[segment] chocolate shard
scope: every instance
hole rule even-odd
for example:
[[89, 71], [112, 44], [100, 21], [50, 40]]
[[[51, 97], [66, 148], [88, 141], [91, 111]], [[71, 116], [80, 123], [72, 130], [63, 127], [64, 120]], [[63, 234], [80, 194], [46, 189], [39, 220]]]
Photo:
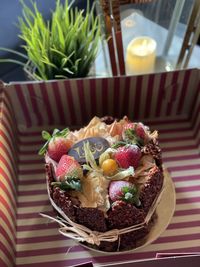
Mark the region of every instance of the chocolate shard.
[[97, 160], [104, 151], [110, 146], [108, 142], [105, 138], [99, 137], [88, 137], [90, 138], [86, 138], [76, 143], [72, 147], [68, 152], [68, 155], [71, 156], [81, 164], [85, 163], [86, 162], [84, 148], [84, 144], [88, 142], [90, 147], [90, 149], [93, 155], [95, 160]]

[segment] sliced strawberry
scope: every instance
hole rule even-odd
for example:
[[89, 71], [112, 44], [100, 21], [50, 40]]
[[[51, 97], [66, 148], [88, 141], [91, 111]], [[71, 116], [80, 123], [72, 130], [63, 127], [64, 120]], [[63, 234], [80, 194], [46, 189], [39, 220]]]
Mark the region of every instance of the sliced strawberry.
[[140, 202], [138, 196], [138, 191], [135, 185], [134, 184], [127, 181], [112, 181], [110, 184], [109, 189], [109, 193], [110, 199], [114, 202], [120, 200], [125, 202], [134, 204], [138, 206], [140, 205]]
[[126, 145], [122, 147], [119, 147], [116, 151], [114, 155], [115, 160], [116, 160], [120, 167], [126, 169], [131, 166], [135, 168], [135, 169], [138, 167], [141, 156], [141, 152], [140, 148], [136, 145]]
[[67, 137], [69, 132], [69, 129], [67, 128], [61, 131], [60, 131], [57, 129], [54, 130], [52, 136], [47, 132], [45, 131], [42, 132], [42, 135], [43, 139], [47, 140], [47, 141], [44, 146], [40, 149], [39, 154], [42, 155], [47, 151], [48, 151], [49, 157], [58, 162], [62, 156], [68, 152], [72, 145], [72, 141]]

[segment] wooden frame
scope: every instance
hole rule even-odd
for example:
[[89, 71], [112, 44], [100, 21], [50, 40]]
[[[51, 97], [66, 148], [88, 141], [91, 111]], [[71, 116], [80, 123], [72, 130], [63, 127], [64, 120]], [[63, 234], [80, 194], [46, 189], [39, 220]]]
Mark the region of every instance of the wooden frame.
[[[105, 18], [106, 29], [108, 37], [108, 45], [110, 57], [112, 72], [113, 76], [120, 75], [125, 75], [125, 64], [123, 50], [122, 34], [121, 30], [120, 17], [120, 5], [135, 3], [135, 4], [152, 2], [152, 0], [111, 0], [113, 1], [105, 0], [100, 0], [100, 1], [103, 11]], [[116, 54], [115, 51], [115, 46], [116, 48]]]
[[[111, 0], [113, 1], [105, 0], [100, 0], [105, 18], [107, 35], [109, 39], [108, 43], [112, 72], [113, 76], [120, 75], [125, 75], [125, 63], [123, 51], [122, 33], [121, 29], [120, 18], [120, 5], [135, 3], [136, 4], [152, 2], [154, 0]], [[186, 32], [181, 49], [176, 66], [176, 68], [187, 68], [188, 64], [190, 58], [195, 44], [196, 44], [200, 34], [200, 0], [195, 0], [193, 8], [190, 17]]]
[[192, 10], [187, 28], [183, 42], [182, 46], [177, 63], [176, 68], [186, 68], [188, 65], [193, 49], [197, 42], [200, 35], [200, 0], [195, 0], [195, 2]]

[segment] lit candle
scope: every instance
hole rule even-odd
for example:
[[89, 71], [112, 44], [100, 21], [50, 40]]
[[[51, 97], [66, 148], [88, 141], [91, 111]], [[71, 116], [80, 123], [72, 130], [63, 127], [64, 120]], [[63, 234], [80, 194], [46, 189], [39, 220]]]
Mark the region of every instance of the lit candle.
[[150, 73], [154, 71], [155, 60], [156, 56], [156, 41], [150, 37], [142, 36], [134, 39], [128, 44], [126, 56], [126, 68], [127, 74], [135, 74], [146, 73]]

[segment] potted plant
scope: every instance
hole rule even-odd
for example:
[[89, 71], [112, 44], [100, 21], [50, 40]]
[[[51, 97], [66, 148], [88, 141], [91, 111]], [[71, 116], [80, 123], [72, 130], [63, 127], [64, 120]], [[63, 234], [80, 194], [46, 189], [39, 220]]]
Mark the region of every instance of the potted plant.
[[94, 15], [94, 5], [90, 10], [88, 1], [86, 10], [78, 10], [78, 8], [72, 8], [71, 4], [66, 0], [64, 5], [58, 0], [56, 2], [56, 7], [52, 14], [51, 20], [46, 21], [38, 9], [36, 3], [32, 2], [32, 10], [22, 0], [23, 14], [19, 19], [20, 37], [24, 42], [23, 48], [26, 50], [24, 54], [8, 49], [0, 48], [16, 54], [21, 57], [21, 60], [1, 59], [0, 62], [12, 62], [22, 65], [24, 69], [32, 79], [43, 80], [49, 80], [63, 78], [74, 78], [87, 76], [93, 64], [97, 54], [99, 42], [101, 38], [100, 20], [99, 17]]

